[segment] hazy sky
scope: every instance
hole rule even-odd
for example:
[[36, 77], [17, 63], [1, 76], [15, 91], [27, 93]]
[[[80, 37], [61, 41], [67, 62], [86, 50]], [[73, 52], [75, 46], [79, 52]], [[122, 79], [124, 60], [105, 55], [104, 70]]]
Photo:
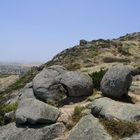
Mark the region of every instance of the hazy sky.
[[40, 61], [45, 62], [50, 59], [56, 54], [66, 48], [72, 47], [74, 45], [78, 44], [80, 39], [91, 40], [101, 38], [113, 38], [118, 37], [127, 33], [136, 32], [140, 31], [140, 0], [0, 0], [0, 61]]

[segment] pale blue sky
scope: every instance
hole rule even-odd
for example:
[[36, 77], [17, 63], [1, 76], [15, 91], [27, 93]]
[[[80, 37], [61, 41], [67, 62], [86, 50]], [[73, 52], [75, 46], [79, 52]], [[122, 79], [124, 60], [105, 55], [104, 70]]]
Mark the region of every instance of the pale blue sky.
[[50, 59], [56, 54], [66, 48], [72, 47], [74, 45], [78, 44], [80, 39], [91, 40], [101, 38], [113, 38], [118, 37], [127, 33], [136, 32], [140, 31], [140, 0], [0, 0], [0, 61], [24, 61], [28, 62], [35, 61], [40, 61], [45, 62]]

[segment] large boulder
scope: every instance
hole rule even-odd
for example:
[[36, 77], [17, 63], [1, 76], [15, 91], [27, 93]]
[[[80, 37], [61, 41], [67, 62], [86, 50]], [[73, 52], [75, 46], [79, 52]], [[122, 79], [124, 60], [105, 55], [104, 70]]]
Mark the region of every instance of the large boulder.
[[115, 66], [109, 69], [104, 76], [101, 82], [101, 90], [103, 95], [109, 97], [113, 98], [117, 98], [117, 99], [128, 95], [128, 91], [130, 86], [132, 82], [132, 74], [131, 76], [132, 69], [126, 66], [118, 65], [116, 66]]
[[83, 117], [73, 129], [72, 129], [68, 138], [68, 140], [112, 140], [112, 137], [108, 134], [104, 128], [99, 122], [100, 121], [91, 115], [86, 115], [88, 116]]
[[38, 125], [40, 126], [23, 126], [19, 127], [19, 126], [17, 127], [15, 123], [11, 123], [11, 124], [6, 125], [2, 127], [0, 127], [0, 140], [20, 140], [18, 139], [23, 140], [52, 140], [58, 137], [63, 134], [65, 130], [65, 125], [64, 127], [63, 123], [56, 123], [52, 125], [46, 126]]
[[59, 80], [58, 80], [60, 84], [62, 84], [67, 91], [67, 95], [72, 97], [81, 96], [87, 96], [92, 94], [93, 92], [93, 85], [92, 78], [89, 76], [85, 74], [79, 73], [81, 72], [67, 71], [69, 72], [65, 72], [65, 73], [60, 75], [59, 78], [57, 77]]
[[55, 123], [57, 120], [60, 114], [60, 110], [55, 107], [49, 105], [45, 103], [35, 99], [28, 98], [28, 99], [21, 100], [19, 104], [18, 108], [16, 112], [16, 120], [17, 124], [22, 124], [27, 123], [27, 122], [31, 124], [44, 123], [48, 124]]
[[33, 86], [34, 94], [39, 98], [45, 101], [54, 100], [52, 101], [57, 100], [57, 101], [65, 96], [65, 92], [66, 92], [62, 85], [58, 83], [55, 79], [57, 76], [65, 72], [67, 70], [64, 67], [55, 65], [53, 66], [52, 66], [48, 68], [44, 68], [43, 71], [42, 71], [38, 74], [36, 76], [33, 80]]
[[94, 100], [94, 101], [91, 105], [91, 111], [94, 116], [99, 117], [105, 118], [109, 120], [110, 120], [114, 119], [113, 120], [130, 121], [140, 121], [140, 107], [133, 105], [135, 104], [126, 103], [115, 101], [109, 98], [103, 97], [105, 98], [101, 98]]

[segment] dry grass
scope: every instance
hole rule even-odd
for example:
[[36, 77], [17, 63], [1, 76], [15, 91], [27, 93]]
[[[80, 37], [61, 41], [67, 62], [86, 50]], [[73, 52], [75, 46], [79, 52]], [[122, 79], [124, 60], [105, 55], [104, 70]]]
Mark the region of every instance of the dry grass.
[[140, 133], [140, 123], [136, 122], [132, 122], [122, 121], [119, 120], [119, 121], [112, 120], [100, 119], [100, 121], [109, 133], [111, 135], [115, 138], [117, 139], [127, 137], [129, 137], [135, 133]]

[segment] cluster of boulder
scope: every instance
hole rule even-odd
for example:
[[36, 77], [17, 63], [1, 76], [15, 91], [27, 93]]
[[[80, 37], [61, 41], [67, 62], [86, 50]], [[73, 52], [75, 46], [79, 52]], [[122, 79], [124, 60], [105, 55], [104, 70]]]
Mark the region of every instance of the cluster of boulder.
[[[83, 74], [79, 72], [72, 71], [68, 71], [62, 66], [55, 65], [44, 69], [38, 74], [36, 76], [31, 83], [28, 83], [23, 90], [19, 98], [19, 103], [18, 108], [15, 114], [15, 119], [16, 123], [11, 123], [7, 125], [0, 128], [0, 140], [52, 140], [60, 136], [65, 132], [66, 128], [63, 121], [59, 121], [61, 116], [63, 115], [60, 109], [49, 104], [52, 101], [58, 102], [68, 96], [73, 97], [90, 96], [93, 92], [93, 83], [91, 78], [87, 75]], [[82, 118], [70, 132], [66, 139], [71, 140], [112, 140], [112, 136], [111, 136], [100, 122], [98, 118], [104, 118], [108, 120], [118, 120], [132, 122], [134, 121], [139, 122], [140, 120], [140, 107], [136, 106], [133, 104], [116, 101], [116, 99], [125, 98], [128, 96], [128, 91], [132, 81], [133, 69], [125, 66], [115, 66], [108, 70], [104, 76], [101, 82], [101, 87], [102, 95], [107, 97], [102, 97], [93, 101], [89, 106], [90, 112]], [[128, 140], [136, 140], [140, 139], [140, 134], [135, 134]], [[128, 138], [123, 138], [124, 140]]]
[[59, 121], [62, 114], [61, 110], [58, 108], [51, 105], [49, 105], [50, 101], [57, 101], [57, 102], [68, 96], [72, 97], [87, 96], [92, 94], [93, 90], [93, 86], [92, 79], [87, 75], [80, 73], [81, 72], [67, 71], [64, 67], [56, 65], [46, 68], [45, 68], [38, 74], [36, 76], [31, 83], [28, 83], [22, 91], [20, 96], [19, 99], [19, 104], [15, 114], [15, 119], [16, 123], [12, 123], [0, 128], [0, 132], [2, 132], [0, 136], [0, 140], [19, 140], [19, 136], [20, 136], [20, 140], [51, 140], [55, 138], [64, 133], [65, 129], [66, 129], [63, 123]]
[[[138, 124], [140, 129], [140, 107], [133, 104], [129, 103], [120, 102], [119, 99], [126, 98], [127, 98], [128, 94], [128, 91], [132, 81], [132, 77], [134, 73], [135, 70], [131, 68], [130, 67], [117, 65], [108, 70], [106, 74], [104, 76], [101, 82], [101, 87], [102, 95], [107, 97], [102, 97], [98, 99], [96, 99], [91, 103], [89, 107], [91, 110], [91, 114], [87, 115], [80, 120], [70, 133], [68, 140], [86, 140], [84, 139], [93, 140], [103, 140], [101, 139], [108, 140], [112, 140], [113, 138], [107, 131], [99, 121], [100, 118], [110, 121], [115, 120], [113, 121], [132, 122], [137, 122], [137, 126]], [[133, 134], [128, 138], [129, 137], [122, 138], [122, 140], [139, 140], [140, 138], [140, 131], [139, 129], [139, 133]]]

